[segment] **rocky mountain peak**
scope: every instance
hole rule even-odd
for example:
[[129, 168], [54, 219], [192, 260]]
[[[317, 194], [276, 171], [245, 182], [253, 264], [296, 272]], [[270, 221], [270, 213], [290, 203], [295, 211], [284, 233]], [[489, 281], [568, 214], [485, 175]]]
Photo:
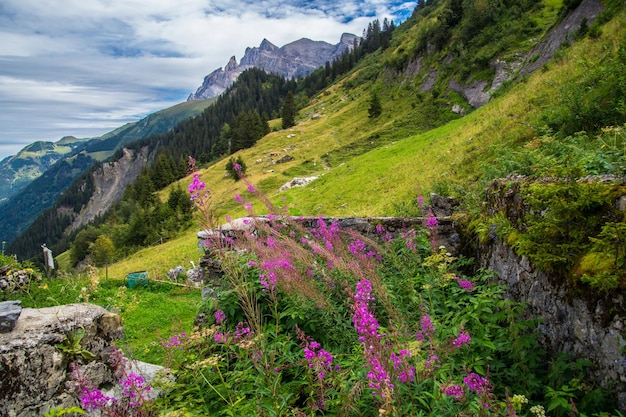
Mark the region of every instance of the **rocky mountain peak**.
[[229, 71], [235, 71], [238, 65], [235, 56], [232, 56], [224, 69], [224, 71], [228, 72]]
[[353, 47], [355, 39], [359, 39], [356, 35], [345, 33], [341, 36], [340, 42], [334, 45], [323, 41], [315, 41], [303, 38], [287, 44], [279, 48], [264, 37], [259, 47], [247, 47], [238, 65], [236, 59], [233, 55], [224, 69], [218, 68], [205, 77], [203, 83], [195, 92], [189, 95], [188, 101], [201, 100], [218, 96], [230, 86], [244, 70], [254, 67], [289, 78], [296, 78], [306, 76], [318, 67], [322, 66], [340, 56], [345, 50]]
[[279, 48], [266, 39], [264, 38], [261, 43], [259, 49], [263, 51], [267, 51], [269, 52], [277, 50]]

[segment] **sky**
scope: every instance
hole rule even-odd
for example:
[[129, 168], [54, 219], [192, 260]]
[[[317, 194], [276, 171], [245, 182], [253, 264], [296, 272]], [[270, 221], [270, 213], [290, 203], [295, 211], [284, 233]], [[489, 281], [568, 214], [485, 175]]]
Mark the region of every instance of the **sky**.
[[371, 20], [388, 18], [399, 24], [411, 14], [416, 2], [384, 0], [255, 0], [1, 0], [0, 5], [0, 160], [15, 154], [26, 145], [39, 140], [56, 142], [64, 136], [97, 137], [126, 123], [136, 121], [153, 112], [182, 102], [201, 85], [203, 78], [211, 72], [226, 65], [232, 55], [240, 62], [246, 47], [256, 47], [265, 38], [279, 47], [301, 38], [338, 43], [343, 32], [361, 35]]

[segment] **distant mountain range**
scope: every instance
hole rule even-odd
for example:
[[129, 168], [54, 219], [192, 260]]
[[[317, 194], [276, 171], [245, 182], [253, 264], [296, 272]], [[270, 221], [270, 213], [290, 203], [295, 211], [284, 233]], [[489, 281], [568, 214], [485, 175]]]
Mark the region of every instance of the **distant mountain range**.
[[211, 99], [180, 104], [151, 114], [137, 122], [126, 124], [100, 137], [84, 139], [65, 137], [56, 142], [48, 142], [38, 141], [23, 148], [18, 154], [6, 158], [0, 162], [0, 212], [4, 214], [0, 226], [0, 240], [10, 242], [31, 224], [40, 213], [52, 205], [66, 188], [82, 173], [89, 169], [94, 163], [106, 160], [126, 144], [156, 134], [165, 133], [181, 122], [200, 113], [215, 100]]
[[340, 57], [345, 50], [353, 47], [355, 40], [361, 39], [353, 34], [344, 33], [337, 44], [333, 45], [323, 41], [315, 41], [305, 38], [289, 43], [281, 47], [276, 46], [266, 39], [262, 41], [259, 47], [247, 48], [239, 64], [237, 62], [235, 56], [231, 57], [227, 65], [223, 68], [218, 68], [205, 77], [202, 84], [195, 93], [190, 94], [188, 101], [200, 100], [215, 97], [224, 92], [237, 78], [245, 70], [253, 67], [262, 69], [267, 72], [283, 76], [288, 79], [306, 76], [316, 69]]

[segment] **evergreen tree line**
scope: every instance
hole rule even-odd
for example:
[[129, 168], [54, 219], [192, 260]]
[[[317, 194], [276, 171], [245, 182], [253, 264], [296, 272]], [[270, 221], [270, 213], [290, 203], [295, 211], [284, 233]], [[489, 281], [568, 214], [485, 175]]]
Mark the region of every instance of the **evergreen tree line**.
[[[71, 261], [76, 264], [89, 254], [97, 238], [106, 234], [114, 244], [116, 256], [125, 256], [139, 248], [168, 240], [190, 225], [191, 216], [189, 200], [186, 191], [175, 189], [165, 204], [158, 199], [155, 192], [188, 174], [188, 156], [197, 156], [199, 163], [207, 164], [254, 145], [257, 140], [269, 133], [268, 119], [282, 117], [283, 128], [294, 126], [298, 108], [306, 104], [309, 98], [352, 69], [360, 59], [382, 47], [388, 47], [395, 25], [385, 20], [382, 25], [375, 19], [364, 32], [364, 36], [338, 58], [304, 78], [289, 80], [253, 67], [242, 73], [234, 84], [200, 115], [179, 124], [170, 132], [155, 135], [127, 144], [126, 148], [139, 152], [144, 147], [157, 150], [152, 164], [144, 169], [132, 185], [128, 186], [121, 201], [103, 217], [80, 230], [68, 234], [67, 229], [93, 193], [93, 168], [82, 175], [64, 192], [56, 204], [40, 216], [23, 234], [13, 241], [8, 249], [23, 259], [41, 258], [40, 244], [45, 241], [55, 254], [68, 249], [73, 240]], [[110, 160], [119, 159], [122, 155], [121, 149]]]

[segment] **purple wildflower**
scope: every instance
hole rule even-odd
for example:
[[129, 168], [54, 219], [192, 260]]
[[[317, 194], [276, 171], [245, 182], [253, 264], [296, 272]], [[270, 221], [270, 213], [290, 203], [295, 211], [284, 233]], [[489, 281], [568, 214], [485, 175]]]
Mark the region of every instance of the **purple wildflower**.
[[126, 378], [121, 381], [123, 388], [123, 394], [127, 397], [131, 399], [130, 403], [129, 403], [131, 407], [138, 406], [142, 404], [147, 398], [145, 397], [148, 391], [150, 391], [150, 386], [145, 384], [145, 381], [143, 377], [137, 374], [130, 372]]
[[435, 364], [439, 363], [440, 361], [437, 355], [431, 355], [425, 362], [425, 367], [428, 368], [435, 367]]
[[255, 186], [251, 184], [248, 184], [247, 189], [249, 193], [254, 194], [257, 190]]
[[458, 337], [454, 340], [453, 340], [452, 344], [456, 349], [460, 348], [464, 345], [469, 344], [471, 340], [469, 333], [465, 332], [461, 332]]
[[170, 337], [169, 341], [161, 343], [163, 347], [168, 348], [175, 348], [180, 346], [184, 344], [184, 341], [187, 337], [186, 333], [184, 332], [179, 335]]
[[426, 220], [426, 224], [427, 228], [432, 229], [438, 226], [438, 222], [437, 218], [433, 215], [430, 215]]
[[461, 384], [457, 384], [455, 385], [447, 385], [443, 387], [443, 392], [447, 395], [455, 398], [457, 401], [462, 399], [462, 398], [465, 394], [465, 392]]
[[214, 313], [216, 323], [219, 324], [220, 324], [227, 318], [224, 312], [225, 311], [219, 310]]
[[234, 197], [235, 201], [240, 204], [243, 203], [243, 199], [240, 194], [235, 194]]
[[458, 279], [457, 281], [460, 287], [468, 291], [471, 291], [473, 288], [473, 284], [468, 280]]
[[352, 255], [356, 255], [359, 253], [363, 252], [365, 249], [365, 244], [360, 240], [359, 239], [355, 239], [355, 241], [349, 246], [349, 250]]
[[88, 411], [93, 411], [110, 405], [113, 403], [117, 402], [117, 399], [104, 395], [100, 390], [96, 389], [90, 390], [86, 388], [83, 388], [81, 393], [80, 400], [82, 408]]
[[490, 390], [489, 384], [490, 386], [489, 381], [485, 378], [478, 375], [472, 372], [463, 379], [464, 383], [470, 390], [475, 391], [478, 395]]
[[244, 322], [241, 322], [237, 324], [235, 331], [235, 337], [238, 339], [242, 338], [245, 336], [253, 333], [248, 324]]

